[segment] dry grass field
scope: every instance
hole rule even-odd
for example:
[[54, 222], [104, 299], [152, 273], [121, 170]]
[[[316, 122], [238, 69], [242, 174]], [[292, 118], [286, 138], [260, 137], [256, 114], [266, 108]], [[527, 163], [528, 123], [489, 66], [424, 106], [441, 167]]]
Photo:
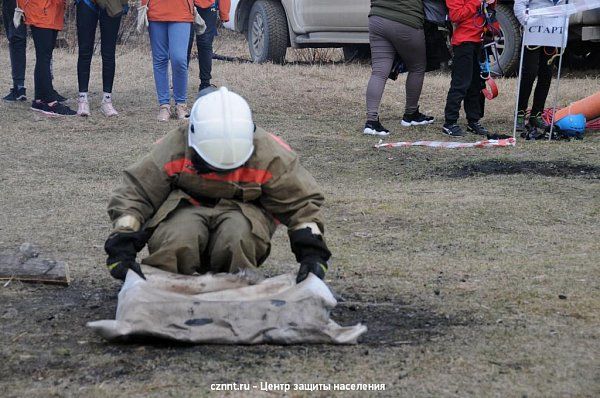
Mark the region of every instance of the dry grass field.
[[[79, 396], [84, 397], [196, 397], [209, 395], [211, 383], [386, 383], [382, 396], [599, 397], [600, 391], [600, 134], [591, 132], [580, 142], [518, 142], [515, 148], [445, 150], [425, 148], [374, 150], [377, 139], [361, 135], [364, 119], [364, 94], [370, 67], [338, 63], [319, 65], [289, 64], [285, 66], [214, 62], [214, 84], [225, 85], [246, 97], [254, 110], [256, 123], [288, 140], [326, 191], [326, 234], [333, 256], [327, 283], [343, 300], [332, 316], [342, 325], [364, 321], [370, 329], [358, 346], [189, 346], [173, 344], [107, 344], [84, 327], [86, 321], [113, 318], [120, 284], [110, 277], [104, 266], [103, 243], [110, 229], [105, 209], [111, 190], [118, 184], [121, 170], [150, 149], [151, 144], [179, 123], [160, 124], [155, 121], [156, 105], [150, 55], [143, 49], [119, 49], [114, 98], [120, 117], [108, 120], [99, 113], [100, 63], [95, 57], [91, 84], [92, 117], [49, 119], [35, 115], [26, 104], [0, 103], [0, 249], [13, 248], [26, 241], [37, 243], [45, 254], [68, 262], [74, 282], [63, 288], [13, 282], [0, 288], [0, 394], [5, 397]], [[427, 74], [420, 108], [436, 116], [436, 123], [426, 128], [401, 128], [404, 77], [388, 84], [381, 110], [382, 122], [393, 131], [390, 140], [448, 139], [439, 132], [449, 75]], [[515, 79], [500, 80], [500, 97], [487, 103], [486, 126], [498, 132], [510, 132], [514, 99]], [[600, 90], [598, 71], [574, 75], [566, 70], [559, 103], [565, 104]], [[57, 91], [73, 99], [76, 95], [76, 55], [58, 49], [53, 66]], [[297, 269], [283, 229], [275, 234], [273, 252], [262, 269], [267, 276]], [[215, 44], [219, 54], [246, 57], [244, 43], [237, 36], [225, 35]], [[4, 41], [0, 50], [1, 90], [10, 87], [8, 55]], [[190, 69], [190, 105], [198, 83], [196, 60]], [[29, 51], [27, 88], [32, 95], [34, 55]], [[278, 396], [256, 390], [252, 396]], [[352, 392], [337, 396], [376, 395]]]

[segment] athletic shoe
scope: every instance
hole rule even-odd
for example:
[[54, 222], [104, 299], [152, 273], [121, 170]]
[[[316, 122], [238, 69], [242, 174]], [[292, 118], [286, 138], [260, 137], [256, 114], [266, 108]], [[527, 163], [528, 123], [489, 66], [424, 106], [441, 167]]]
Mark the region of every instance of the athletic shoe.
[[182, 104], [176, 104], [176, 111], [177, 119], [181, 120], [186, 118], [189, 117], [188, 109], [186, 104], [184, 103]]
[[77, 115], [82, 116], [90, 116], [90, 112], [89, 103], [86, 98], [78, 98], [78, 106]]
[[218, 90], [218, 88], [214, 85], [211, 84], [207, 85], [203, 85], [201, 84], [199, 88], [199, 92], [198, 93], [197, 98], [199, 98], [203, 96], [211, 93]]
[[412, 114], [407, 114], [405, 113], [401, 122], [401, 125], [406, 127], [411, 126], [424, 125], [433, 123], [434, 117], [423, 114], [420, 112], [418, 107]]
[[548, 127], [543, 118], [541, 112], [537, 112], [536, 114], [532, 114], [529, 118], [529, 122], [530, 126], [539, 128], [544, 129]]
[[159, 111], [157, 116], [157, 120], [165, 122], [169, 120], [171, 116], [171, 112], [170, 105], [168, 104], [164, 104], [160, 106]]
[[109, 101], [103, 100], [101, 104], [101, 112], [107, 117], [111, 117], [118, 116], [118, 112], [116, 110], [113, 106], [112, 101]]
[[459, 137], [460, 136], [464, 136], [465, 134], [461, 127], [457, 124], [455, 123], [451, 123], [453, 124], [444, 124], [442, 128], [442, 132], [450, 136], [455, 136]]
[[17, 101], [25, 101], [27, 100], [26, 95], [26, 90], [25, 86], [20, 88], [11, 88], [9, 94], [4, 97], [3, 96], [3, 100], [12, 102]]
[[363, 134], [370, 135], [387, 136], [390, 134], [389, 130], [385, 129], [378, 120], [376, 121], [367, 121], [365, 125], [365, 127], [363, 131]]
[[199, 92], [206, 88], [210, 87], [217, 88], [214, 84], [202, 82], [201, 83], [198, 90]]
[[51, 115], [51, 111], [46, 103], [40, 101], [34, 100], [31, 105], [31, 109], [34, 111], [43, 113], [49, 115]]
[[33, 101], [32, 104], [31, 109], [38, 112], [42, 113], [48, 116], [72, 116], [77, 114], [77, 112], [64, 105], [57, 101], [52, 104], [47, 104], [43, 102], [39, 101]]
[[517, 118], [516, 131], [520, 132], [525, 131], [525, 119], [526, 115], [525, 111], [518, 111], [517, 116]]
[[66, 102], [68, 99], [65, 97], [61, 95], [55, 90], [54, 89], [54, 93], [58, 102]]
[[489, 131], [477, 121], [473, 122], [468, 122], [467, 131], [474, 134], [483, 136], [487, 136], [489, 133]]
[[53, 103], [55, 104], [48, 104], [48, 106], [53, 114], [53, 115], [60, 116], [73, 116], [77, 114], [77, 112], [57, 101]]

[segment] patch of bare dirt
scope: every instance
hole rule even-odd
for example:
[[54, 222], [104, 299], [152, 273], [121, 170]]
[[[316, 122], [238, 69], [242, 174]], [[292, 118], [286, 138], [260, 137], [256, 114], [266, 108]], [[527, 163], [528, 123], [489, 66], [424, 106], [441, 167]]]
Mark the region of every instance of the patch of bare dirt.
[[436, 175], [444, 176], [451, 179], [459, 179], [479, 176], [496, 175], [512, 175], [519, 174], [566, 178], [582, 178], [595, 180], [600, 179], [600, 167], [590, 164], [582, 164], [569, 161], [535, 161], [527, 160], [517, 161], [509, 160], [480, 159], [473, 162], [465, 163], [450, 167], [439, 168], [434, 171]]

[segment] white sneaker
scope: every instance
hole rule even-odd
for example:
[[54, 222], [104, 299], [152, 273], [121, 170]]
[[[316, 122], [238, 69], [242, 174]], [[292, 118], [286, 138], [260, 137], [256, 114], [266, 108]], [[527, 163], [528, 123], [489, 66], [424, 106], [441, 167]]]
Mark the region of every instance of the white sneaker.
[[185, 119], [188, 117], [189, 117], [187, 105], [184, 103], [182, 104], [176, 104], [176, 110], [177, 118], [180, 120]]
[[101, 104], [101, 110], [103, 114], [107, 117], [119, 116], [118, 115], [118, 113], [112, 104], [112, 101], [107, 101], [103, 100]]
[[164, 104], [160, 106], [157, 118], [160, 121], [165, 122], [169, 120], [171, 116], [171, 112], [170, 105], [168, 104]]
[[87, 99], [88, 98], [78, 98], [78, 106], [77, 115], [85, 117], [90, 116], [90, 112], [89, 103]]

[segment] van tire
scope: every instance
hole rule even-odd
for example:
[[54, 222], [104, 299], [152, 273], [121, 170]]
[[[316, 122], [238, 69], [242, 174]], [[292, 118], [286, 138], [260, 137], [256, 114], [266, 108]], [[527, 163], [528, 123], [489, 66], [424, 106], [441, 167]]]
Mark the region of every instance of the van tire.
[[499, 68], [497, 63], [492, 66], [492, 72], [499, 74], [503, 72], [504, 76], [512, 76], [516, 74], [519, 64], [522, 35], [521, 26], [513, 12], [512, 6], [504, 4], [497, 4], [496, 9], [496, 16], [501, 28], [503, 35], [504, 47], [499, 58]]
[[247, 38], [251, 60], [256, 63], [271, 62], [281, 64], [285, 62], [285, 58], [287, 50], [289, 37], [288, 31], [287, 20], [283, 6], [278, 2], [270, 0], [258, 0], [253, 5], [250, 11], [247, 29]]

